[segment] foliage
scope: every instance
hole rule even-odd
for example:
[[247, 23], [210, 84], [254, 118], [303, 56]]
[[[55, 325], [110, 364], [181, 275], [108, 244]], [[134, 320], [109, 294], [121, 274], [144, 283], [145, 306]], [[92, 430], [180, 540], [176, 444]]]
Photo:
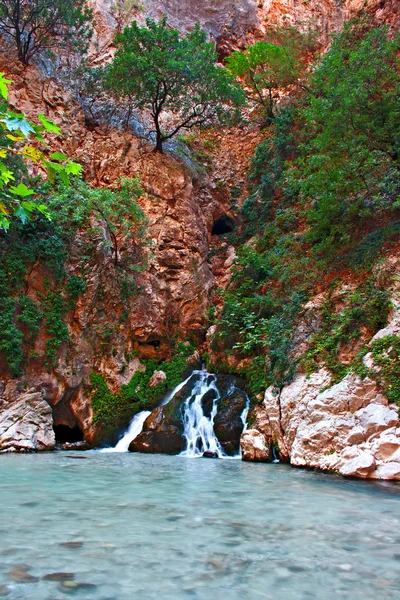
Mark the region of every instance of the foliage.
[[251, 101], [257, 105], [261, 106], [268, 120], [272, 120], [276, 114], [276, 106], [277, 92], [299, 83], [307, 68], [307, 50], [314, 50], [314, 41], [311, 32], [303, 34], [293, 26], [287, 29], [281, 28], [269, 31], [270, 35], [276, 42], [261, 40], [243, 50], [234, 52], [226, 59], [226, 66], [233, 76], [243, 81], [248, 91]]
[[[389, 335], [373, 342], [366, 350], [372, 353], [374, 368], [368, 369], [361, 361], [358, 366], [357, 370], [361, 376], [369, 376], [378, 381], [389, 401], [400, 405], [400, 337], [395, 335]], [[365, 357], [365, 349], [363, 353]]]
[[[73, 309], [78, 298], [86, 289], [85, 275], [94, 249], [93, 242], [94, 236], [104, 233], [105, 222], [97, 210], [98, 205], [108, 218], [108, 224], [128, 248], [115, 267], [115, 278], [120, 287], [121, 297], [132, 292], [135, 284], [135, 273], [141, 267], [139, 253], [134, 250], [143, 243], [144, 237], [145, 218], [135, 199], [141, 191], [137, 180], [124, 180], [119, 190], [107, 190], [91, 189], [83, 181], [77, 180], [67, 187], [61, 182], [55, 187], [45, 183], [38, 187], [39, 193], [45, 198], [51, 221], [41, 216], [24, 224], [17, 220], [12, 223], [7, 234], [0, 234], [0, 337], [0, 349], [13, 375], [20, 375], [42, 325], [47, 335], [45, 361], [50, 367], [55, 364], [60, 346], [70, 339], [64, 317], [68, 311]], [[34, 298], [26, 298], [26, 279], [34, 264], [40, 264], [41, 271], [47, 278], [44, 291], [36, 293]], [[79, 228], [82, 254], [80, 261], [75, 264], [75, 273], [69, 273], [66, 267], [70, 242]]]
[[59, 152], [49, 153], [48, 148], [41, 148], [40, 144], [44, 145], [44, 132], [59, 134], [61, 130], [41, 113], [38, 117], [40, 125], [36, 125], [27, 119], [22, 114], [13, 112], [7, 104], [8, 88], [10, 81], [4, 78], [4, 73], [0, 73], [0, 94], [4, 100], [0, 104], [0, 228], [8, 230], [12, 218], [20, 219], [24, 224], [36, 214], [49, 215], [46, 205], [34, 200], [35, 190], [30, 187], [23, 163], [30, 163], [46, 170], [49, 180], [54, 181], [57, 173], [65, 184], [69, 184], [69, 176], [78, 174], [81, 170], [80, 165], [71, 161], [63, 154]]
[[329, 50], [319, 62], [309, 84], [311, 92], [305, 99], [299, 111], [299, 148], [298, 157], [287, 170], [287, 178], [299, 182], [300, 192], [305, 202], [311, 202], [307, 212], [307, 218], [310, 228], [306, 237], [316, 251], [325, 256], [337, 255], [347, 249], [366, 227], [370, 227], [384, 212], [395, 208], [400, 198], [400, 62], [398, 56], [400, 48], [400, 36], [389, 37], [387, 27], [371, 26], [363, 19], [346, 24], [342, 32], [336, 35]]
[[87, 6], [86, 0], [76, 0], [72, 2], [65, 0], [2, 0], [0, 4], [0, 31], [12, 39], [16, 46], [19, 60], [27, 66], [33, 57], [42, 49], [59, 49], [68, 45], [72, 46], [80, 50], [85, 50], [91, 34], [90, 25], [92, 15], [91, 11]]
[[341, 363], [339, 359], [340, 350], [345, 345], [360, 338], [362, 329], [370, 338], [380, 329], [386, 325], [390, 306], [389, 295], [384, 282], [379, 283], [370, 278], [355, 289], [341, 294], [335, 301], [340, 302], [342, 308], [336, 306], [331, 294], [321, 308], [321, 325], [318, 331], [311, 338], [309, 346], [302, 359], [303, 365], [308, 374], [316, 370], [323, 364], [331, 371], [336, 379], [340, 380], [345, 374], [349, 367]]
[[[165, 16], [158, 23], [148, 18], [143, 28], [135, 21], [115, 38], [117, 50], [113, 60], [103, 73], [106, 87], [119, 99], [127, 100], [131, 107], [149, 110], [155, 127], [156, 143], [156, 150], [162, 151], [163, 143], [181, 131], [208, 124], [226, 117], [229, 112], [228, 106], [240, 106], [244, 101], [244, 93], [224, 68], [216, 65], [217, 57], [214, 45], [206, 42], [206, 35], [197, 24], [190, 33], [182, 37], [177, 29], [169, 28]], [[166, 111], [174, 116], [172, 120], [165, 115]]]
[[59, 185], [57, 190], [50, 193], [47, 199], [47, 205], [50, 212], [57, 220], [58, 224], [67, 227], [71, 225], [77, 228], [89, 226], [90, 218], [96, 215], [98, 223], [97, 230], [104, 226], [109, 234], [110, 239], [109, 244], [112, 248], [115, 266], [123, 266], [120, 255], [118, 237], [125, 243], [140, 244], [144, 239], [147, 222], [145, 215], [136, 201], [144, 192], [137, 177], [132, 179], [124, 178], [119, 182], [119, 188], [114, 190], [105, 188], [89, 188], [85, 182], [76, 179], [73, 186]]
[[[92, 392], [91, 401], [94, 412], [94, 419], [95, 423], [107, 426], [117, 425], [121, 422], [126, 422], [137, 412], [141, 410], [152, 410], [165, 393], [180, 383], [187, 368], [187, 359], [193, 352], [193, 347], [187, 343], [178, 343], [172, 359], [161, 362], [154, 360], [142, 360], [145, 369], [136, 371], [129, 384], [121, 386], [121, 390], [115, 395], [110, 391], [102, 375], [97, 373], [91, 373], [91, 380]], [[152, 388], [148, 385], [154, 370], [161, 370], [165, 372], [167, 378], [160, 384]]]
[[[212, 348], [223, 353], [236, 353], [254, 395], [271, 383], [279, 388], [290, 379], [301, 357], [293, 358], [298, 331], [294, 325], [311, 318], [309, 349], [301, 362], [308, 372], [325, 363], [338, 378], [351, 367], [340, 363], [340, 351], [350, 341], [355, 348], [359, 339], [369, 340], [386, 322], [389, 307], [387, 283], [370, 274], [382, 252], [399, 239], [400, 230], [398, 217], [400, 120], [398, 38], [389, 38], [387, 28], [370, 25], [361, 18], [358, 23], [350, 22], [334, 39], [331, 47], [310, 72], [304, 96], [278, 113], [264, 140], [253, 157], [249, 180], [250, 196], [241, 208], [242, 228], [231, 283], [225, 292], [223, 309], [218, 318]], [[354, 289], [342, 294], [330, 293], [322, 309], [321, 329], [315, 333], [315, 313], [310, 318], [304, 309], [307, 299], [328, 289], [335, 279], [337, 290], [350, 275]]]

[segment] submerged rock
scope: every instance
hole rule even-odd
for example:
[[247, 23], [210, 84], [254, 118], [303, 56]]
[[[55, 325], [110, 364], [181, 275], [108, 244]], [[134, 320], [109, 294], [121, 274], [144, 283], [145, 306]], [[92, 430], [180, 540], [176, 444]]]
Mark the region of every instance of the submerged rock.
[[22, 452], [52, 450], [55, 445], [55, 438], [53, 427], [52, 410], [48, 403], [44, 400], [41, 392], [36, 392], [30, 391], [19, 395], [16, 399], [9, 402], [3, 401], [1, 405], [0, 416], [0, 452]]

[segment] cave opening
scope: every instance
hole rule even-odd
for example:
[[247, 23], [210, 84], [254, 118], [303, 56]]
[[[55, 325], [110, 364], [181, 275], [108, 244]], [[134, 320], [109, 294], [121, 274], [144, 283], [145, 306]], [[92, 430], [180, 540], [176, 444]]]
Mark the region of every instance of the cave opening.
[[234, 222], [232, 218], [227, 215], [223, 215], [217, 219], [213, 224], [212, 229], [212, 235], [222, 235], [233, 231], [234, 227]]
[[83, 432], [76, 424], [73, 428], [66, 425], [54, 425], [53, 428], [55, 434], [56, 442], [61, 444], [66, 443], [72, 443], [82, 441], [84, 440]]

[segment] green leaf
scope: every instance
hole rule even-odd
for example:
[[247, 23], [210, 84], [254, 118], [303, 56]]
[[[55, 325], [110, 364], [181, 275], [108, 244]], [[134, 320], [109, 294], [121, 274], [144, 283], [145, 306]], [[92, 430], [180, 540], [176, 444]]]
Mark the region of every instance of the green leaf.
[[82, 172], [82, 167], [80, 164], [70, 161], [69, 161], [65, 168], [65, 170], [67, 174], [77, 175]]
[[68, 157], [64, 154], [59, 152], [55, 152], [50, 155], [50, 157], [51, 159], [57, 161], [64, 161], [68, 160]]
[[27, 211], [23, 206], [19, 205], [15, 210], [14, 212], [14, 216], [20, 219], [24, 225], [30, 218], [31, 216], [31, 211]]
[[21, 183], [17, 186], [10, 186], [9, 190], [12, 194], [17, 195], [23, 197], [31, 196], [35, 193], [34, 190], [28, 188], [25, 184]]
[[46, 131], [52, 132], [55, 133], [60, 134], [60, 129], [56, 124], [49, 120], [42, 113], [38, 115], [39, 122], [40, 121], [41, 122]]
[[3, 98], [7, 100], [8, 96], [8, 84], [10, 84], [11, 80], [6, 79], [4, 76], [4, 72], [0, 72], [0, 94]]

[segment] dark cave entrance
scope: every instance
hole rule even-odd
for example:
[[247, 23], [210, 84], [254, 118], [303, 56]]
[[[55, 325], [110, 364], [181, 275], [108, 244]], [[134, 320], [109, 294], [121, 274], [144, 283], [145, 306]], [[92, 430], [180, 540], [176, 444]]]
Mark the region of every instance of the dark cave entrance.
[[61, 444], [66, 443], [72, 443], [82, 441], [84, 440], [83, 432], [76, 424], [73, 428], [66, 425], [54, 425], [53, 428], [55, 434], [56, 442]]
[[223, 215], [213, 222], [212, 230], [211, 235], [222, 235], [233, 231], [235, 225], [233, 219], [227, 215]]

